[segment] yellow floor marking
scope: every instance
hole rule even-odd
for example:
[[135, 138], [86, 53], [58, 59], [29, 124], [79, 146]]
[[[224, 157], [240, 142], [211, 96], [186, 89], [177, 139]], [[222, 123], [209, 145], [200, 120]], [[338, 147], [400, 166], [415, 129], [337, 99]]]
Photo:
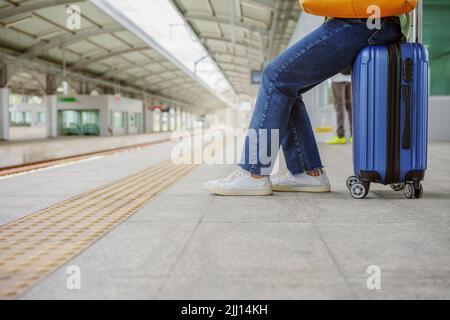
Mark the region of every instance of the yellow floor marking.
[[24, 292], [34, 284], [54, 271], [87, 248], [116, 226], [124, 221], [153, 199], [155, 195], [171, 185], [193, 169], [196, 165], [176, 165], [168, 160], [136, 174], [87, 192], [25, 217], [4, 226], [0, 227], [0, 298], [7, 299], [15, 298]]

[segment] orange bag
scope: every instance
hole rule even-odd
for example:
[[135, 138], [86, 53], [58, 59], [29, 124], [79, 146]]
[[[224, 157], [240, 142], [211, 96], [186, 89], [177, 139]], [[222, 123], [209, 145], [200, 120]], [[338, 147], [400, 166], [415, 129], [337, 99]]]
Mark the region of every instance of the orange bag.
[[372, 10], [368, 10], [369, 6], [376, 5], [381, 9], [381, 17], [396, 16], [413, 11], [416, 8], [418, 0], [300, 0], [300, 5], [304, 11], [310, 14], [320, 16], [340, 18], [366, 18], [371, 17], [375, 14]]

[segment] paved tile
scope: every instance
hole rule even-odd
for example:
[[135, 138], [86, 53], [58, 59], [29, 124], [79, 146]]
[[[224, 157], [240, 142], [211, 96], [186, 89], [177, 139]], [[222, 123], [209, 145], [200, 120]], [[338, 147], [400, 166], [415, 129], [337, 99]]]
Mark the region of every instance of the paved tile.
[[368, 266], [377, 265], [383, 270], [404, 273], [410, 271], [421, 272], [423, 276], [430, 276], [437, 275], [444, 271], [450, 272], [449, 237], [439, 233], [429, 226], [418, 223], [364, 224], [357, 223], [353, 224], [337, 224], [323, 224], [317, 225], [318, 230], [326, 243], [344, 275], [349, 278], [364, 274]]
[[208, 222], [252, 222], [256, 223], [279, 222], [297, 222], [310, 223], [308, 213], [313, 214], [315, 207], [300, 204], [292, 195], [281, 194], [279, 193], [269, 197], [232, 197], [234, 198], [208, 196], [214, 198], [205, 214], [203, 221]]
[[83, 270], [92, 270], [99, 271], [119, 276], [131, 275], [135, 276], [152, 277], [160, 277], [168, 275], [173, 264], [191, 235], [196, 225], [192, 223], [135, 222], [126, 222], [121, 225], [112, 231], [99, 241], [73, 260], [73, 264], [79, 265]]
[[[126, 222], [111, 232], [68, 264], [79, 264], [83, 273], [82, 291], [68, 291], [64, 284], [67, 278], [64, 267], [28, 292], [23, 298], [69, 298], [232, 299], [301, 299], [306, 298], [329, 299], [391, 299], [450, 298], [450, 187], [449, 144], [432, 144], [430, 148], [430, 167], [424, 183], [426, 196], [420, 200], [406, 200], [401, 193], [395, 193], [385, 186], [375, 185], [367, 200], [359, 201], [352, 199], [345, 186], [346, 178], [352, 174], [351, 146], [320, 146], [322, 156], [332, 183], [333, 192], [326, 194], [290, 193], [276, 194], [271, 197], [213, 197], [202, 188], [203, 181], [226, 176], [235, 166], [201, 166], [160, 195]], [[24, 214], [28, 209], [45, 205], [39, 198], [39, 181], [46, 183], [42, 199], [48, 196], [49, 204], [66, 194], [92, 186], [107, 178], [96, 178], [95, 170], [110, 177], [126, 176], [143, 167], [146, 157], [153, 157], [150, 151], [125, 155], [73, 166], [66, 170], [49, 171], [12, 179], [10, 184], [0, 181], [0, 189], [7, 197], [2, 198], [4, 206], [14, 213]], [[367, 268], [370, 264], [381, 267], [381, 290], [367, 290]], [[77, 182], [77, 175], [84, 175], [79, 188], [63, 187], [68, 181]], [[21, 186], [25, 187], [22, 201], [15, 193]], [[4, 187], [9, 185], [14, 192], [6, 193]], [[283, 174], [286, 167], [282, 165], [279, 174]], [[61, 179], [67, 173], [67, 179]]]
[[169, 194], [163, 194], [155, 199], [128, 220], [131, 221], [143, 222], [147, 221], [190, 222], [198, 223], [205, 211], [208, 211], [212, 199], [203, 195], [175, 195], [171, 193]]
[[284, 276], [260, 277], [223, 277], [219, 276], [211, 277], [200, 276], [194, 277], [171, 277], [163, 286], [157, 297], [159, 299], [218, 299], [223, 300], [288, 299], [351, 299], [355, 297], [342, 278], [332, 272], [323, 273], [313, 277], [308, 273], [291, 273]]
[[347, 280], [358, 298], [359, 299], [415, 299], [443, 299], [448, 300], [450, 296], [450, 272], [447, 270], [439, 270], [439, 272], [430, 273], [413, 270], [381, 270], [380, 285], [380, 289], [368, 290], [366, 282], [369, 275], [367, 274], [358, 278], [350, 278]]
[[172, 274], [174, 276], [202, 275], [206, 276], [275, 277], [289, 274], [302, 273], [314, 276], [323, 272], [336, 272], [336, 267], [328, 252], [316, 232], [314, 227], [308, 224], [278, 223], [202, 223], [197, 229], [187, 246], [179, 258]]
[[81, 288], [70, 290], [67, 287], [67, 282], [70, 275], [66, 272], [69, 265], [60, 269], [51, 277], [24, 294], [20, 299], [25, 300], [109, 300], [118, 299], [131, 300], [156, 299], [158, 291], [164, 280], [163, 278], [157, 278], [128, 275], [119, 276], [90, 270], [81, 272]]

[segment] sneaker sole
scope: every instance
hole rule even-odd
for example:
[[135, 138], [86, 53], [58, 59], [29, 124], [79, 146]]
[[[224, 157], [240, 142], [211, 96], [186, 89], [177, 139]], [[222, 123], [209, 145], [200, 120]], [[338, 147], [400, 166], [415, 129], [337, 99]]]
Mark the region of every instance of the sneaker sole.
[[316, 186], [311, 186], [305, 187], [307, 186], [302, 187], [284, 186], [275, 186], [276, 185], [272, 186], [273, 191], [282, 192], [298, 192], [319, 193], [323, 193], [330, 192], [332, 188], [328, 185], [329, 186], [320, 186], [314, 187]]
[[236, 190], [224, 190], [212, 188], [206, 188], [206, 190], [213, 194], [223, 196], [266, 196], [271, 195], [273, 194], [273, 190], [250, 190], [246, 189]]

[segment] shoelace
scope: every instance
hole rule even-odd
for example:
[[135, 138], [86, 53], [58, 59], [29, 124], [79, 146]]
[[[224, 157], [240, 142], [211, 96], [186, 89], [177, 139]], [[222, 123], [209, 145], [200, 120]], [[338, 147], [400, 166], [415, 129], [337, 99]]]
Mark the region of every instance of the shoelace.
[[[281, 182], [282, 181], [286, 180], [292, 177], [294, 176], [289, 172], [279, 178]], [[320, 169], [321, 173], [321, 175], [320, 176], [316, 176], [319, 177], [325, 174], [325, 170], [324, 169]]]
[[280, 177], [279, 176], [280, 181], [283, 181], [288, 179], [292, 177], [293, 175], [289, 172], [284, 175]]
[[228, 181], [234, 178], [249, 174], [248, 172], [241, 169], [242, 170], [237, 170], [231, 173], [225, 180]]

